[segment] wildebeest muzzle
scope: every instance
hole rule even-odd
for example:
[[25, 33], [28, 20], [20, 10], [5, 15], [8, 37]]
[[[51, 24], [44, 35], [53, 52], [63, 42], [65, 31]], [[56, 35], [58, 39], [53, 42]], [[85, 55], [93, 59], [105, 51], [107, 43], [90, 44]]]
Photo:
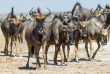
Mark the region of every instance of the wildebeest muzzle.
[[107, 37], [103, 35], [103, 38], [102, 45], [107, 45]]
[[87, 37], [86, 28], [82, 28], [82, 37]]

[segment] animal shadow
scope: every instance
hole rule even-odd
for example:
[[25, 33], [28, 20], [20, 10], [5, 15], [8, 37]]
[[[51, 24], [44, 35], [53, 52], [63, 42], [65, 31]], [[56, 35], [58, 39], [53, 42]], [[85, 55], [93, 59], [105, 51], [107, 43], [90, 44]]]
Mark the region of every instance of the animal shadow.
[[23, 70], [36, 70], [36, 68], [34, 67], [27, 67], [29, 68], [25, 67], [18, 67], [18, 69]]

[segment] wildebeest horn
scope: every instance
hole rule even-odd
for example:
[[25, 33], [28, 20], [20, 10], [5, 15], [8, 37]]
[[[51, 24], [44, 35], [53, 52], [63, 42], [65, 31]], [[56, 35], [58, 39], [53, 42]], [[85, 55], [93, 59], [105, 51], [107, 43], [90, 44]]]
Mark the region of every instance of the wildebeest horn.
[[40, 11], [41, 11], [39, 7], [38, 6], [37, 12], [40, 13]]
[[63, 18], [60, 12], [59, 17], [59, 18], [63, 23]]
[[14, 7], [12, 7], [11, 12], [13, 15], [14, 11]]
[[34, 7], [29, 11], [29, 15], [32, 15], [32, 11]]
[[[28, 19], [22, 14], [20, 14], [20, 17], [23, 16], [23, 19]], [[26, 16], [27, 16], [27, 15], [26, 14]]]
[[46, 13], [46, 17], [50, 15], [51, 13], [50, 9], [46, 7], [49, 11], [49, 12], [47, 15]]
[[46, 7], [48, 9], [49, 13], [51, 13], [50, 9]]
[[94, 7], [89, 11], [93, 12], [92, 11]]
[[110, 27], [110, 24], [107, 28], [108, 31]]

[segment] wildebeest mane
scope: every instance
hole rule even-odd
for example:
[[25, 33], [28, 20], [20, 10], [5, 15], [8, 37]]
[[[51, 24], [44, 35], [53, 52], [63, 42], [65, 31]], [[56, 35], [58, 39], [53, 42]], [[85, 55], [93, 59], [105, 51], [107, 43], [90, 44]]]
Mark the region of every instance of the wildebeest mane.
[[80, 6], [82, 8], [81, 4], [78, 2], [74, 5], [74, 8], [72, 10], [72, 15], [73, 15], [75, 10], [77, 6]]

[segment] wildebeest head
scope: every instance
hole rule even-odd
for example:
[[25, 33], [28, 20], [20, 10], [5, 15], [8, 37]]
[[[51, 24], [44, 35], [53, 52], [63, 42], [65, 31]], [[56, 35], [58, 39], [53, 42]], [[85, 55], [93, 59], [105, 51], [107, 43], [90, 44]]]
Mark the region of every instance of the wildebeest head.
[[21, 23], [26, 21], [23, 19], [19, 19], [16, 17], [17, 18], [12, 18], [8, 19], [10, 31], [10, 33], [16, 37], [20, 36], [19, 35], [19, 31], [20, 25], [24, 25]]
[[75, 23], [78, 23], [73, 20], [72, 20], [68, 23], [70, 31], [69, 34], [69, 44], [72, 45], [74, 44], [74, 40], [75, 36], [74, 32], [78, 29], [79, 26]]
[[106, 12], [105, 11], [101, 11], [102, 8], [99, 4], [97, 8], [93, 13], [92, 11], [92, 15], [93, 17], [97, 17], [101, 22], [101, 24], [102, 22], [104, 26], [105, 24], [106, 19], [107, 20]]
[[66, 12], [64, 12], [62, 18], [65, 23], [69, 22], [67, 21], [71, 19], [72, 15], [70, 15]]
[[102, 43], [103, 45], [107, 45], [107, 33], [108, 35], [107, 29], [102, 29], [101, 31], [102, 39]]
[[[86, 21], [81, 22], [79, 21], [78, 20], [78, 24], [80, 27], [81, 36], [83, 37], [87, 37], [87, 31], [86, 28], [87, 30]], [[87, 20], [87, 19], [86, 18], [86, 20]]]
[[13, 19], [8, 19], [8, 21], [10, 25], [10, 33], [15, 36], [18, 37], [19, 35], [19, 30], [20, 20], [17, 18], [11, 18]]
[[51, 13], [49, 9], [48, 8], [49, 12], [50, 13], [46, 14], [41, 13], [40, 7], [39, 9], [38, 7], [36, 16], [34, 16], [35, 22], [36, 22], [36, 26], [38, 34], [43, 35], [44, 33], [45, 28], [46, 29], [44, 26], [45, 21], [46, 17], [49, 17], [47, 16]]

